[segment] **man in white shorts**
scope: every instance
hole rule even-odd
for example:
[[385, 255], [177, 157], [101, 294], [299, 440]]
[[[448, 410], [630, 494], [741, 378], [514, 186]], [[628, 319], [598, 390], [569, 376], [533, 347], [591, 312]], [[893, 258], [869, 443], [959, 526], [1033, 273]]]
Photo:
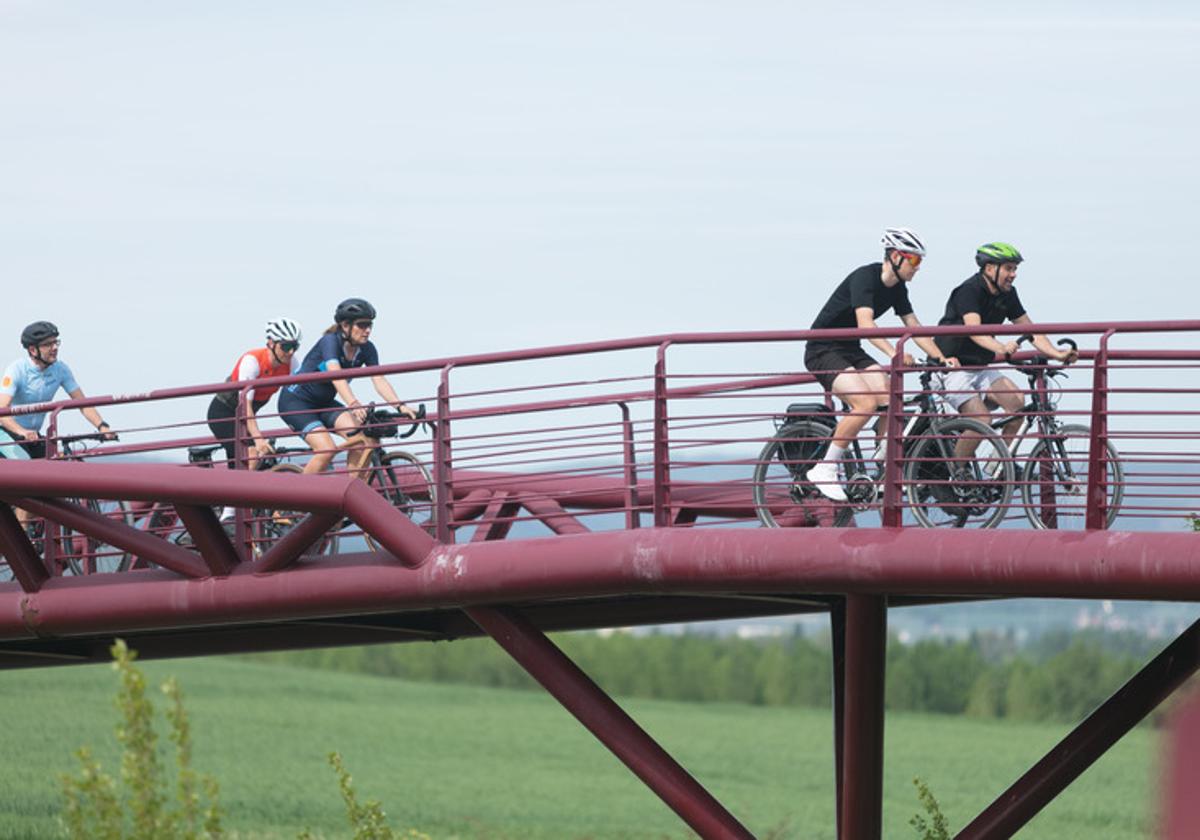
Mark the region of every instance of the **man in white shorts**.
[[[944, 356], [957, 356], [961, 367], [945, 372], [942, 377], [943, 396], [962, 414], [976, 416], [986, 424], [990, 409], [998, 408], [1013, 418], [1003, 426], [1002, 435], [1009, 445], [1021, 426], [1019, 414], [1025, 403], [1024, 394], [1015, 383], [1000, 371], [987, 366], [1017, 351], [1017, 341], [1000, 342], [992, 335], [938, 336], [935, 341]], [[995, 242], [980, 246], [975, 256], [979, 271], [952, 291], [939, 325], [976, 325], [1001, 324], [1008, 320], [1015, 324], [1032, 324], [1020, 300], [1014, 285], [1019, 265], [1024, 260], [1018, 250], [1009, 243]], [[1048, 357], [1066, 364], [1072, 364], [1079, 356], [1075, 350], [1063, 351], [1055, 347], [1046, 334], [1034, 334], [1033, 345]], [[960, 442], [964, 450], [955, 454], [970, 455], [978, 443], [965, 437]]]

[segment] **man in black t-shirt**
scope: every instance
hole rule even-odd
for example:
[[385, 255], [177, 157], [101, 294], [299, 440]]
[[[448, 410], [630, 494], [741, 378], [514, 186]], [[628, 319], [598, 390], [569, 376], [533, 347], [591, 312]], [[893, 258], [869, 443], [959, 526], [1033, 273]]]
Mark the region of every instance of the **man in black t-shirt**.
[[[806, 346], [805, 364], [826, 390], [848, 404], [851, 410], [839, 420], [824, 458], [808, 471], [808, 479], [828, 498], [844, 502], [846, 496], [838, 477], [838, 463], [851, 443], [876, 411], [889, 404], [888, 381], [878, 362], [864, 351], [858, 338], [836, 339], [811, 339]], [[839, 284], [812, 324], [812, 329], [868, 329], [877, 327], [875, 319], [891, 309], [907, 327], [920, 325], [909, 301], [906, 284], [912, 281], [926, 253], [922, 242], [913, 231], [905, 228], [890, 228], [883, 235], [884, 262], [865, 265], [855, 270]], [[945, 356], [930, 338], [916, 338], [915, 342], [932, 357], [951, 365], [958, 364], [953, 358]], [[884, 338], [870, 338], [870, 342], [890, 359], [897, 353], [892, 343]], [[906, 366], [913, 365], [913, 357], [905, 352], [903, 361]]]
[[[939, 336], [935, 341], [943, 354], [957, 356], [964, 367], [946, 373], [942, 378], [943, 395], [963, 415], [976, 415], [986, 423], [990, 409], [999, 408], [1013, 417], [1003, 428], [1004, 439], [1009, 445], [1022, 424], [1018, 414], [1024, 406], [1024, 395], [1014, 382], [998, 370], [986, 366], [1017, 351], [1016, 341], [1001, 342], [991, 335]], [[1015, 324], [1032, 323], [1021, 302], [1014, 285], [1019, 265], [1024, 259], [1013, 245], [1002, 242], [994, 242], [980, 246], [975, 256], [979, 271], [952, 291], [939, 325], [976, 325], [1001, 324], [1008, 320]], [[1075, 350], [1060, 351], [1045, 334], [1034, 334], [1034, 346], [1047, 356], [1067, 365], [1079, 357]], [[966, 450], [973, 449], [969, 441], [963, 440]], [[965, 451], [956, 454], [972, 454]]]

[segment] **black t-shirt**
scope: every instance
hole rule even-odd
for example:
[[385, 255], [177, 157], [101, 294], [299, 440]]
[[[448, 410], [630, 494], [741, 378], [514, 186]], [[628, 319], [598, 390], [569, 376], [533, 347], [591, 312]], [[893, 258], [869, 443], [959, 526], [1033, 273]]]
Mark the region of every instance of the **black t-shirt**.
[[[906, 284], [901, 281], [890, 287], [884, 285], [882, 279], [882, 262], [877, 262], [863, 266], [855, 270], [840, 283], [819, 313], [812, 325], [812, 329], [854, 328], [858, 326], [855, 310], [864, 307], [871, 307], [875, 319], [892, 309], [899, 317], [913, 312], [909, 299]], [[860, 346], [858, 341], [853, 339], [815, 342], [809, 344]]]
[[[976, 273], [953, 290], [948, 300], [944, 314], [938, 325], [960, 325], [964, 323], [964, 314], [974, 312], [979, 315], [983, 324], [998, 324], [1021, 317], [1026, 313], [1015, 288], [1006, 292], [998, 291], [993, 295], [988, 289], [982, 274]], [[939, 336], [935, 340], [939, 348], [945, 356], [956, 356], [962, 365], [985, 365], [994, 361], [994, 354], [976, 343], [968, 336]]]

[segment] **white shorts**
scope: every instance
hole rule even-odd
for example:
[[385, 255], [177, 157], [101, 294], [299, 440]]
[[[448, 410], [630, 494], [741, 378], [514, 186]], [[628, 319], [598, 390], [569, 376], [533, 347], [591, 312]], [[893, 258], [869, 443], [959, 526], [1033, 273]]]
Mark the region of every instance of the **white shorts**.
[[942, 397], [957, 410], [967, 401], [977, 396], [986, 397], [993, 383], [1005, 377], [1004, 373], [994, 368], [985, 368], [978, 369], [965, 369], [955, 368], [939, 375], [938, 389], [942, 391]]

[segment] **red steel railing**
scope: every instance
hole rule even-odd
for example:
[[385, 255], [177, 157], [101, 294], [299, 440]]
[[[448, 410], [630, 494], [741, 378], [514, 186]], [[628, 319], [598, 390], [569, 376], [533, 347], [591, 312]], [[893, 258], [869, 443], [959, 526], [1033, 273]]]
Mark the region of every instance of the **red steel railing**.
[[[902, 353], [918, 335], [969, 334], [967, 327], [671, 335], [388, 365], [354, 375], [392, 375], [408, 403], [427, 402], [436, 425], [431, 435], [382, 444], [385, 452], [408, 451], [431, 474], [427, 491], [418, 476], [405, 479], [415, 517], [437, 541], [448, 543], [648, 527], [757, 527], [766, 506], [783, 526], [847, 525], [918, 527], [923, 507], [937, 512], [942, 527], [976, 527], [975, 519], [955, 520], [959, 511], [983, 507], [988, 498], [954, 498], [954, 480], [933, 459], [896, 444], [914, 413], [903, 406], [918, 393], [918, 371], [886, 368], [892, 402], [879, 428], [888, 445], [878, 467], [869, 464], [877, 433], [863, 431], [865, 494], [849, 512], [811, 492], [800, 494], [796, 471], [812, 461], [794, 457], [773, 475], [760, 454], [776, 432], [776, 421], [792, 403], [828, 404], [812, 375], [801, 369], [803, 339], [888, 336]], [[1038, 325], [1037, 330], [1080, 341], [1081, 360], [1042, 392], [1048, 407], [1033, 413], [1006, 466], [1010, 495], [989, 505], [1000, 528], [1183, 529], [1200, 506], [1200, 351], [1194, 349], [1200, 321]], [[122, 439], [71, 457], [115, 466], [154, 461], [186, 466], [186, 447], [213, 443], [202, 418], [207, 397], [240, 386], [224, 383], [49, 404], [48, 442], [52, 456], [60, 459], [70, 410], [101, 405]], [[61, 511], [31, 500], [46, 526], [36, 546], [49, 570], [105, 570], [107, 557], [130, 555], [65, 524]], [[175, 540], [192, 529], [195, 514], [173, 515], [170, 487], [160, 499], [113, 495], [125, 507], [99, 515], [120, 519], [149, 534]], [[234, 542], [241, 562], [254, 558], [258, 511], [226, 493], [211, 503], [236, 507]], [[366, 533], [326, 510], [323, 521], [340, 535], [342, 550], [355, 550]], [[258, 421], [277, 441], [297, 446], [277, 416], [264, 412]], [[1056, 481], [1046, 455], [1054, 445], [1077, 478]], [[0, 495], [12, 504], [31, 493], [4, 481], [5, 462], [0, 462]], [[1037, 421], [1051, 416], [1071, 429], [1048, 442]], [[1012, 337], [1029, 331], [1012, 325], [991, 328], [994, 334]], [[283, 382], [335, 379], [345, 373], [292, 377]], [[138, 554], [131, 567], [157, 563]], [[245, 440], [238, 438], [239, 459], [246, 464]], [[1026, 376], [1011, 371], [1010, 377], [1023, 388]], [[284, 458], [303, 463], [304, 450]], [[940, 402], [936, 415], [954, 417]]]

